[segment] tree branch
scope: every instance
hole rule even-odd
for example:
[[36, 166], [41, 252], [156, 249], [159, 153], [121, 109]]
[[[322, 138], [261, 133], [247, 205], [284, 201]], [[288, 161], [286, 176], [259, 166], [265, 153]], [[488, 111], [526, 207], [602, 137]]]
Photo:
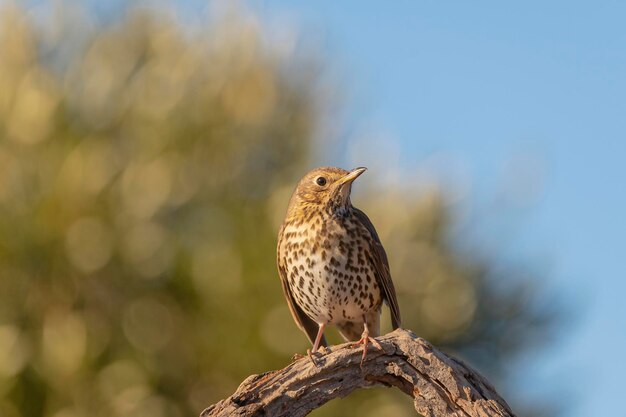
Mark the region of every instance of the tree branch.
[[346, 396], [357, 388], [368, 388], [379, 385], [394, 386], [413, 398], [415, 410], [425, 417], [484, 417], [501, 416], [514, 417], [514, 413], [486, 379], [461, 361], [438, 350], [425, 340], [404, 329], [399, 329], [377, 339], [384, 349], [379, 350], [370, 344], [366, 360], [360, 368], [362, 350], [344, 344], [324, 349], [315, 356], [316, 366], [306, 357], [299, 359], [282, 369], [248, 377], [233, 395], [205, 409], [199, 417], [253, 416], [296, 417], [305, 415], [332, 399]]

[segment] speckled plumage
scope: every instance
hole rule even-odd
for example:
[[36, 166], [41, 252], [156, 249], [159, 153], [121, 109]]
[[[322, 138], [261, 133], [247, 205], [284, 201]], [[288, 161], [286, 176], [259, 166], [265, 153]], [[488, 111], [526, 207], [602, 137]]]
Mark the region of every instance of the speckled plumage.
[[386, 255], [378, 236], [371, 222], [363, 212], [351, 205], [350, 198], [351, 184], [365, 169], [359, 168], [350, 172], [337, 168], [323, 167], [307, 173], [298, 184], [291, 198], [285, 220], [279, 232], [277, 252], [277, 264], [285, 295], [295, 321], [306, 334], [314, 345], [313, 352], [319, 344], [327, 345], [322, 333], [326, 325], [335, 325], [347, 340], [359, 340], [359, 337], [378, 336], [380, 315], [383, 300], [389, 305], [394, 329], [400, 326], [400, 315]]

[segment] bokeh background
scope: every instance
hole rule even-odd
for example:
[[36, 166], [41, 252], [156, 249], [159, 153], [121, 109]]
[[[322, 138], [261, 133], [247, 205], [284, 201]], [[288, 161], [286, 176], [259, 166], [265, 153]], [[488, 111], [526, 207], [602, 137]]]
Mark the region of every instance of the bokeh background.
[[[295, 352], [304, 352], [309, 343], [294, 325], [283, 298], [274, 263], [276, 234], [296, 180], [316, 165], [367, 166], [371, 169], [356, 183], [353, 201], [370, 215], [388, 251], [405, 326], [483, 371], [521, 416], [614, 415], [624, 366], [613, 359], [625, 351], [624, 267], [619, 263], [624, 233], [625, 77], [623, 6], [608, 1], [602, 7], [569, 2], [477, 5], [471, 4], [253, 1], [247, 2], [116, 2], [0, 2], [0, 417], [190, 416], [231, 393], [247, 375], [284, 366]], [[328, 403], [312, 416], [414, 416], [410, 398], [379, 388]]]

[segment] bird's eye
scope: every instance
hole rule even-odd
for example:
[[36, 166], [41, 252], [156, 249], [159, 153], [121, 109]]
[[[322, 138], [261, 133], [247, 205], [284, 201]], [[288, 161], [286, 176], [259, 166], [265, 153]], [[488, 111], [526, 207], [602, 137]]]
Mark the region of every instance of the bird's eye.
[[320, 176], [316, 179], [316, 183], [320, 186], [322, 186], [326, 185], [327, 181], [326, 178]]

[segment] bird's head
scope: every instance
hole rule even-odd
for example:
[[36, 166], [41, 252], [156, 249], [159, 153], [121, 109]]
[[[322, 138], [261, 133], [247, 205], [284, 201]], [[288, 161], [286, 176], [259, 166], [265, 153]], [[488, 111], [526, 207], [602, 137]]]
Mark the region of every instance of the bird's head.
[[351, 206], [350, 195], [352, 182], [367, 169], [363, 166], [350, 171], [333, 167], [321, 167], [313, 170], [308, 173], [301, 179], [292, 195], [289, 205], [287, 217], [298, 217], [314, 211], [320, 211], [332, 215], [346, 211]]

